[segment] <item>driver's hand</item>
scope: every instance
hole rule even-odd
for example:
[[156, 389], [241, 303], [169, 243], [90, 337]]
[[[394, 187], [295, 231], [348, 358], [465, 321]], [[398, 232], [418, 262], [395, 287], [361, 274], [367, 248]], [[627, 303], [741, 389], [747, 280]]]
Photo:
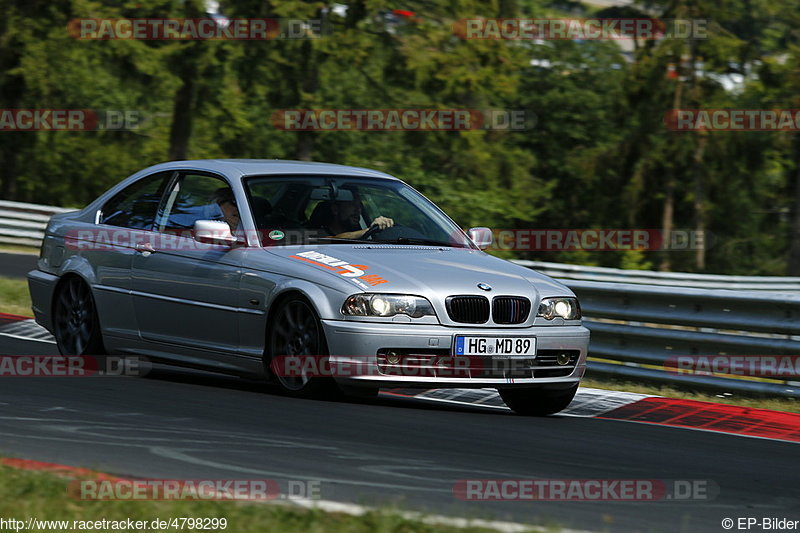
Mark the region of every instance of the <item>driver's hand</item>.
[[370, 227], [374, 226], [378, 226], [382, 230], [392, 227], [394, 223], [393, 219], [381, 216], [379, 216], [373, 220]]

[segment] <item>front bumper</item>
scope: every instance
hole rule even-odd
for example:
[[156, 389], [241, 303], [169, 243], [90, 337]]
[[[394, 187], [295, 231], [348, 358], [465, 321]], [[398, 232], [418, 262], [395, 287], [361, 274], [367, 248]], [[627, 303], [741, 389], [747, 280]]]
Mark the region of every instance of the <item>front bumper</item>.
[[[416, 387], [424, 388], [439, 387], [496, 387], [500, 388], [529, 387], [535, 384], [560, 383], [578, 383], [584, 374], [590, 333], [584, 326], [554, 326], [519, 328], [460, 328], [438, 325], [395, 324], [331, 320], [323, 320], [322, 324], [327, 341], [332, 365], [347, 368], [369, 367], [367, 372], [349, 375], [334, 375], [336, 381], [344, 385]], [[569, 351], [578, 354], [574, 363], [562, 368], [561, 376], [536, 377], [536, 372], [532, 373], [533, 377], [519, 377], [519, 373], [501, 377], [497, 376], [459, 377], [464, 374], [444, 372], [442, 376], [425, 373], [383, 372], [378, 363], [378, 353], [387, 349], [399, 350], [412, 354], [448, 354], [450, 361], [458, 358], [451, 357], [455, 335], [498, 336], [536, 336], [537, 354], [553, 351]]]

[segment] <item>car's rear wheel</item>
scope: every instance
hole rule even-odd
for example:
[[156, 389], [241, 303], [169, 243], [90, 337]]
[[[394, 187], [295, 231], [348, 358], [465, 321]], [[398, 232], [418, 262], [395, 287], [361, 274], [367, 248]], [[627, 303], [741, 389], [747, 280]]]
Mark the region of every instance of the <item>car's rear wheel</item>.
[[543, 416], [553, 414], [563, 410], [570, 404], [578, 389], [578, 384], [564, 388], [543, 387], [516, 389], [498, 389], [499, 394], [509, 408], [521, 415], [532, 416]]
[[89, 287], [82, 279], [76, 276], [70, 276], [59, 285], [54, 299], [54, 333], [59, 351], [63, 355], [73, 356], [88, 355], [102, 355], [104, 350], [98, 315], [93, 296]]
[[337, 389], [331, 377], [320, 377], [327, 367], [327, 345], [319, 318], [311, 305], [306, 299], [299, 296], [291, 296], [279, 304], [271, 322], [268, 337], [270, 371], [281, 391], [288, 395], [298, 397], [319, 397], [328, 396]]

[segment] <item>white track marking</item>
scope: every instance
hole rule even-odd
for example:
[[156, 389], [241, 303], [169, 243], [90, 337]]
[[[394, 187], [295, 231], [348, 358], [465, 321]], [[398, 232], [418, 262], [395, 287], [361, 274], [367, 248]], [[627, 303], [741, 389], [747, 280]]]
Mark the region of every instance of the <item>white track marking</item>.
[[13, 322], [0, 326], [0, 336], [30, 341], [41, 342], [52, 344], [56, 344], [52, 335], [45, 329], [39, 325], [32, 318], [24, 320]]
[[24, 336], [17, 335], [4, 333], [0, 332], [0, 336], [12, 338], [20, 340], [48, 343], [49, 344], [56, 344], [56, 342], [52, 340], [41, 339], [37, 339]]
[[[650, 395], [581, 387], [578, 391], [573, 401], [568, 408], [558, 413], [560, 415], [578, 417], [596, 417], [618, 408], [651, 396]], [[413, 398], [427, 401], [458, 405], [465, 405], [510, 411], [505, 405], [496, 390], [492, 389], [432, 389], [410, 394]]]
[[[471, 527], [484, 528], [506, 533], [539, 532], [553, 531], [553, 528], [502, 521], [475, 519], [469, 519], [457, 517], [450, 517], [439, 515], [427, 515], [423, 513], [406, 511], [387, 512], [387, 514], [399, 515], [405, 519], [419, 521], [431, 525], [442, 525], [461, 528]], [[316, 509], [333, 513], [341, 513], [356, 516], [361, 516], [369, 512], [383, 512], [379, 510], [355, 504], [323, 500], [292, 500], [293, 505], [311, 509]], [[589, 533], [580, 530], [560, 529], [564, 533]]]

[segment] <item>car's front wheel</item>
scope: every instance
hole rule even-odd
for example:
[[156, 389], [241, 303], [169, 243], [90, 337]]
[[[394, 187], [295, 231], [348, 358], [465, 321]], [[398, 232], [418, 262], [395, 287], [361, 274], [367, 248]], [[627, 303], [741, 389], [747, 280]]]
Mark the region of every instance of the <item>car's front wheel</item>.
[[563, 410], [570, 404], [578, 389], [578, 384], [564, 388], [557, 388], [540, 386], [536, 388], [508, 389], [498, 389], [499, 394], [509, 408], [521, 415], [532, 416], [544, 416], [556, 413]]
[[307, 300], [299, 296], [292, 296], [280, 303], [272, 319], [268, 334], [269, 360], [270, 371], [281, 391], [288, 395], [298, 397], [317, 397], [326, 396], [337, 389], [331, 377], [324, 377], [325, 369], [329, 368], [327, 361], [327, 346], [321, 324], [315, 310]]
[[59, 283], [54, 302], [54, 334], [59, 352], [66, 356], [97, 355], [103, 354], [104, 350], [96, 306], [89, 286], [80, 278], [76, 276], [71, 276]]

